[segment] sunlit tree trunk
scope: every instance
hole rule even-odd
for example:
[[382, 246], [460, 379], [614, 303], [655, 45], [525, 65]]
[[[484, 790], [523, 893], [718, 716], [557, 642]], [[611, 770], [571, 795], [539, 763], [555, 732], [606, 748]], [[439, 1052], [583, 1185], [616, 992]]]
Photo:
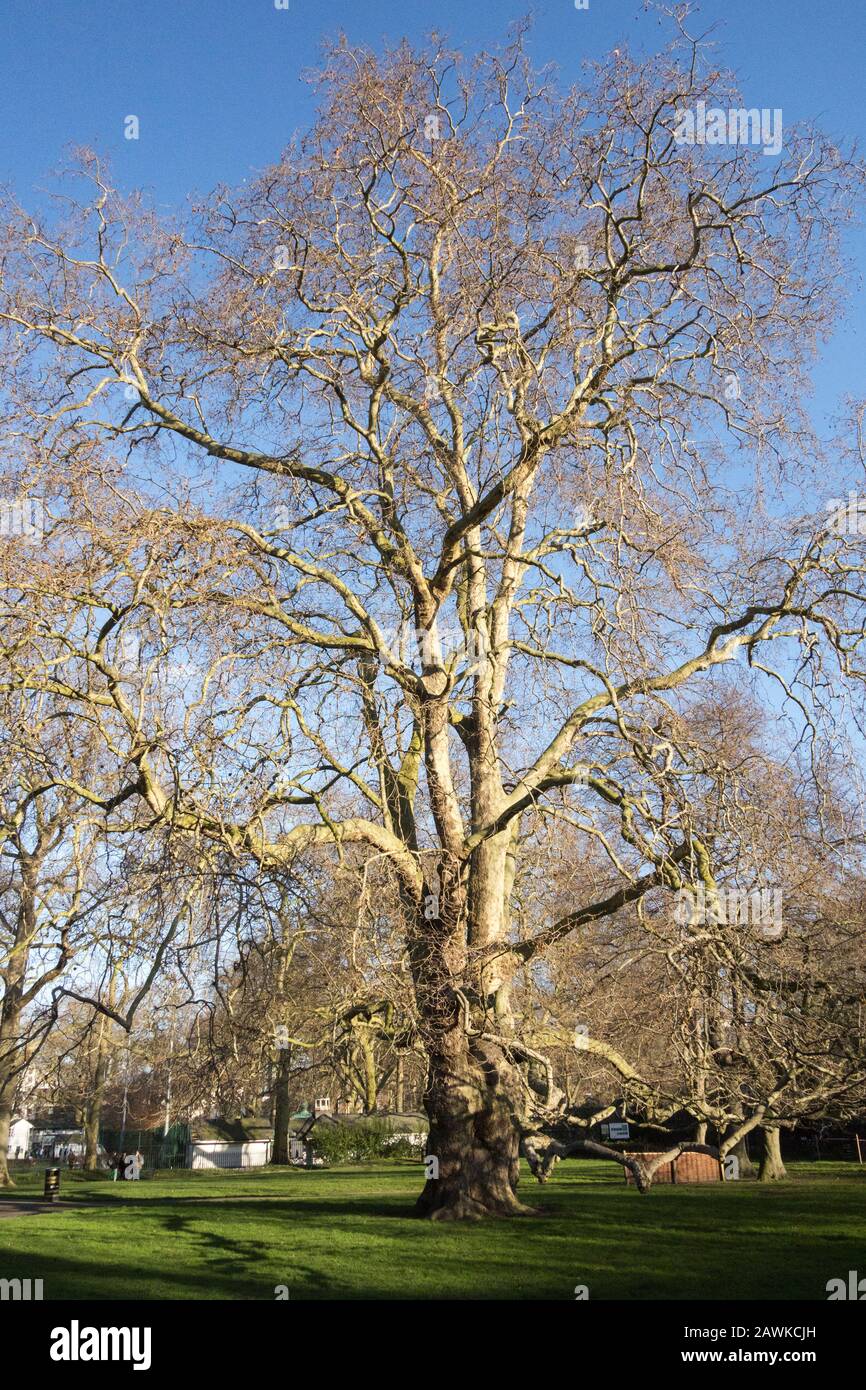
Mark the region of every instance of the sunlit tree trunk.
[[9, 1169], [7, 1151], [16, 1093], [23, 1058], [22, 1049], [22, 1009], [21, 1004], [29, 955], [27, 930], [24, 920], [27, 914], [23, 913], [17, 937], [17, 948], [6, 972], [5, 991], [0, 1008], [0, 1187], [15, 1186]]
[[395, 1076], [395, 1109], [397, 1113], [403, 1113], [404, 1107], [404, 1061], [402, 1056], [398, 1056], [396, 1063]]
[[759, 1171], [759, 1181], [764, 1182], [783, 1180], [788, 1176], [782, 1159], [780, 1141], [780, 1129], [773, 1127], [765, 1126], [762, 1130], [762, 1150]]
[[97, 1058], [93, 1081], [93, 1089], [87, 1099], [84, 1112], [84, 1130], [85, 1144], [84, 1167], [86, 1171], [95, 1171], [98, 1166], [98, 1143], [105, 1086], [107, 1080], [110, 1060], [108, 1052], [100, 1048]]
[[17, 1080], [17, 1061], [20, 1024], [20, 1014], [15, 1002], [15, 990], [7, 983], [7, 991], [0, 1007], [0, 1187], [15, 1186], [8, 1167], [7, 1152]]
[[[526, 1214], [532, 1211], [518, 1200], [520, 1116], [523, 1099], [523, 1081], [498, 1038], [509, 1027], [506, 981], [471, 967], [468, 943], [481, 943], [502, 925], [485, 918], [488, 901], [477, 896], [477, 887], [468, 895], [458, 871], [444, 869], [440, 874], [440, 917], [418, 925], [411, 953], [417, 1000], [430, 1064], [424, 1101], [430, 1124], [426, 1155], [436, 1161], [416, 1207], [419, 1214], [439, 1221]], [[502, 845], [484, 863], [484, 887], [502, 902], [506, 881], [506, 846]], [[466, 912], [474, 907], [472, 923], [467, 931]], [[454, 980], [462, 981], [462, 989], [454, 991]]]
[[[100, 1014], [97, 1030], [96, 1053], [91, 1090], [85, 1101], [83, 1123], [85, 1143], [84, 1170], [95, 1171], [98, 1167], [98, 1143], [104, 1093], [110, 1066], [110, 1055], [106, 1038], [107, 1020], [105, 1014]], [[108, 1002], [111, 1007], [114, 1003], [113, 980]]]
[[0, 1187], [15, 1186], [14, 1181], [11, 1176], [9, 1169], [7, 1156], [12, 1117], [12, 1110], [11, 1103], [2, 1098], [2, 1091], [0, 1091]]
[[[739, 1177], [744, 1178], [750, 1178], [756, 1176], [756, 1168], [749, 1155], [747, 1136], [743, 1136], [728, 1152], [728, 1156], [734, 1156], [739, 1162]], [[729, 1134], [739, 1126], [733, 1124], [729, 1129]]]

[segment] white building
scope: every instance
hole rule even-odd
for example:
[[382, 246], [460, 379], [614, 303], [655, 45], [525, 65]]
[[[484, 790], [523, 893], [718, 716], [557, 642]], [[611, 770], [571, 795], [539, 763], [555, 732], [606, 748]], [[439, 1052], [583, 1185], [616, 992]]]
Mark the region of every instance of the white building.
[[7, 1150], [7, 1157], [13, 1159], [26, 1157], [29, 1152], [31, 1135], [33, 1128], [31, 1122], [24, 1118], [13, 1119], [10, 1129]]
[[233, 1168], [249, 1168], [265, 1166], [270, 1160], [271, 1140], [224, 1141], [218, 1140], [194, 1140], [187, 1145], [187, 1166], [192, 1169]]
[[70, 1153], [77, 1157], [82, 1157], [85, 1151], [85, 1142], [82, 1130], [55, 1130], [35, 1130], [31, 1136], [31, 1146], [43, 1157], [54, 1159], [66, 1158]]

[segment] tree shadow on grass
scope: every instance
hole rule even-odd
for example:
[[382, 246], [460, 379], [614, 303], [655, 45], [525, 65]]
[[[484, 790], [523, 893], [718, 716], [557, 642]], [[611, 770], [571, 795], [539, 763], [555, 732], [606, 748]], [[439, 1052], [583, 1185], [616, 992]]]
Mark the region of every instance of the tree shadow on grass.
[[[171, 1196], [143, 1199], [128, 1198], [121, 1204], [99, 1204], [102, 1212], [109, 1207], [114, 1211], [139, 1211], [143, 1214], [200, 1207], [203, 1215], [215, 1209], [229, 1212], [235, 1208], [273, 1218], [275, 1211], [283, 1211], [288, 1215], [330, 1216], [355, 1215], [369, 1217], [396, 1218], [413, 1216], [415, 1197], [407, 1199], [401, 1195], [389, 1200], [375, 1193], [366, 1198], [361, 1196], [343, 1199], [337, 1197], [316, 1199], [306, 1195], [277, 1195], [269, 1196], [240, 1194], [229, 1196]], [[88, 1209], [81, 1205], [81, 1210], [93, 1210], [97, 1204], [88, 1204]]]
[[[273, 1301], [276, 1285], [268, 1280], [274, 1278], [260, 1271], [261, 1250], [245, 1258], [240, 1267], [236, 1256], [229, 1262], [208, 1260], [207, 1267], [199, 1271], [187, 1271], [168, 1268], [148, 1269], [131, 1257], [121, 1265], [113, 1266], [104, 1259], [96, 1266], [95, 1261], [81, 1258], [25, 1252], [3, 1258], [3, 1278], [43, 1279], [45, 1302], [82, 1301], [88, 1302], [191, 1301], [204, 1299], [222, 1301]], [[339, 1298], [344, 1290], [339, 1281], [311, 1265], [293, 1262], [290, 1278], [319, 1298]]]
[[[462, 1225], [407, 1222], [411, 1207], [403, 1194], [361, 1193], [354, 1184], [334, 1197], [301, 1190], [294, 1196], [202, 1198], [201, 1194], [128, 1199], [111, 1210], [131, 1213], [129, 1222], [86, 1207], [55, 1230], [62, 1240], [62, 1255], [45, 1254], [46, 1221], [31, 1228], [44, 1250], [3, 1256], [3, 1276], [46, 1278], [46, 1298], [271, 1300], [275, 1284], [287, 1283], [292, 1299], [397, 1300], [570, 1298], [575, 1283], [589, 1283], [592, 1298], [753, 1300], [821, 1297], [827, 1278], [854, 1266], [858, 1222], [846, 1233], [839, 1224], [849, 1207], [849, 1194], [772, 1190], [704, 1189], [659, 1189], [645, 1198], [620, 1188], [589, 1189], [567, 1179], [544, 1188], [547, 1222], [494, 1221]], [[65, 1255], [65, 1246], [78, 1238], [75, 1257]]]

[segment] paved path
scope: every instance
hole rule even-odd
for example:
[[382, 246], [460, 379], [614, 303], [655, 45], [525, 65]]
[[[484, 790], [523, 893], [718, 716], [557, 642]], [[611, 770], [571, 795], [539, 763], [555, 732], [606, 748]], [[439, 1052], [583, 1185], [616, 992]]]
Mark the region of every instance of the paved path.
[[0, 1218], [36, 1214], [75, 1207], [83, 1204], [78, 1202], [66, 1202], [60, 1201], [56, 1203], [41, 1201], [21, 1201], [0, 1199]]

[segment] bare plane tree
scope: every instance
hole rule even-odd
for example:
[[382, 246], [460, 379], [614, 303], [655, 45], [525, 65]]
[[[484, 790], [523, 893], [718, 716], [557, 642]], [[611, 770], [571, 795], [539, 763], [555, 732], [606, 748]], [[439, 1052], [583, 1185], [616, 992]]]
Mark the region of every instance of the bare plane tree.
[[[46, 569], [19, 578], [35, 613], [50, 607], [64, 654], [47, 665], [23, 637], [10, 652], [8, 684], [48, 691], [99, 730], [135, 797], [180, 835], [215, 842], [262, 865], [284, 866], [317, 846], [361, 846], [386, 864], [398, 888], [421, 1037], [430, 1063], [426, 1099], [438, 1171], [418, 1201], [421, 1214], [448, 1219], [517, 1213], [518, 1147], [534, 1106], [556, 1108], [556, 1089], [527, 1086], [533, 1050], [515, 1025], [511, 978], [555, 943], [654, 894], [713, 880], [713, 846], [702, 823], [708, 770], [676, 730], [720, 670], [762, 700], [782, 700], [815, 746], [838, 716], [841, 685], [857, 700], [865, 601], [861, 541], [827, 528], [818, 480], [827, 468], [800, 405], [810, 354], [845, 290], [836, 246], [862, 172], [814, 129], [788, 129], [778, 159], [743, 141], [712, 146], [681, 139], [682, 116], [698, 104], [738, 107], [734, 86], [689, 43], [640, 64], [618, 51], [579, 90], [563, 93], [528, 66], [520, 39], [470, 64], [438, 43], [377, 56], [340, 41], [328, 56], [318, 123], [248, 187], [217, 191], [188, 225], [164, 226], [141, 202], [113, 193], [99, 159], [87, 154], [64, 194], [62, 227], [8, 207], [0, 305], [5, 334], [5, 435], [19, 447], [19, 488], [46, 488]], [[518, 942], [511, 926], [512, 887], [522, 847], [564, 819], [606, 857], [610, 878], [599, 898], [576, 902]], [[199, 666], [172, 703], [159, 672], [181, 652]]]

